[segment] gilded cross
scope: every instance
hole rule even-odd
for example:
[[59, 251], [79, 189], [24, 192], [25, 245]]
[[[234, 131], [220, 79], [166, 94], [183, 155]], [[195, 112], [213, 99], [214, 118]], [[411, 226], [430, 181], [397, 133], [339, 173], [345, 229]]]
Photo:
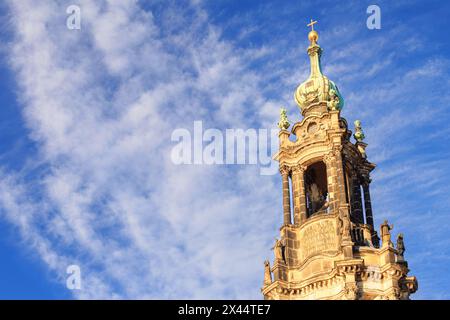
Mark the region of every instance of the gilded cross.
[[308, 24], [307, 25], [309, 28], [310, 26], [313, 32], [314, 30], [314, 24], [318, 23], [316, 22], [318, 21], [313, 21], [313, 19], [310, 20], [312, 21]]

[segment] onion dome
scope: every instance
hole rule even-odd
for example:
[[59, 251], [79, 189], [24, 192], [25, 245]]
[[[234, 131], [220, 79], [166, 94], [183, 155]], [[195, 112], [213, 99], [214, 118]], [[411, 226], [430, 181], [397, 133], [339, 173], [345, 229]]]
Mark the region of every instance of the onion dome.
[[311, 20], [311, 23], [307, 25], [313, 29], [308, 33], [308, 38], [310, 42], [307, 52], [310, 58], [311, 70], [309, 78], [297, 87], [295, 94], [295, 100], [303, 113], [312, 106], [322, 104], [326, 104], [328, 110], [341, 110], [344, 104], [344, 101], [335, 83], [327, 78], [322, 72], [320, 60], [322, 52], [322, 48], [316, 43], [319, 37], [318, 33], [314, 29], [314, 24], [318, 22]]

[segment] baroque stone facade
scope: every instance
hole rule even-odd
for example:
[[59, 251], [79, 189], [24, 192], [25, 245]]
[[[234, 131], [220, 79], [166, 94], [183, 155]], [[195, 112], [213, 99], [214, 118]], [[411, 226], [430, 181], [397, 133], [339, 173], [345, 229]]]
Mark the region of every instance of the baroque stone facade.
[[273, 248], [275, 255], [274, 263], [265, 262], [264, 284], [262, 290], [265, 299], [406, 299], [417, 290], [418, 284], [415, 276], [408, 276], [408, 265], [404, 258], [403, 234], [399, 234], [395, 247], [391, 239], [392, 226], [385, 221], [380, 228], [381, 242], [374, 225], [370, 195], [370, 173], [376, 166], [367, 160], [366, 147], [360, 121], [355, 122], [355, 144], [351, 140], [352, 134], [345, 119], [341, 117], [343, 99], [336, 85], [321, 73], [320, 59], [322, 50], [317, 43], [318, 35], [313, 29], [309, 34], [310, 45], [307, 51], [311, 62], [311, 73], [309, 78], [296, 89], [295, 98], [303, 117], [301, 121], [294, 124], [291, 131], [287, 130], [290, 126], [284, 109], [281, 113], [279, 139], [279, 151], [274, 157], [280, 164], [283, 193], [283, 224], [280, 229], [280, 235]]

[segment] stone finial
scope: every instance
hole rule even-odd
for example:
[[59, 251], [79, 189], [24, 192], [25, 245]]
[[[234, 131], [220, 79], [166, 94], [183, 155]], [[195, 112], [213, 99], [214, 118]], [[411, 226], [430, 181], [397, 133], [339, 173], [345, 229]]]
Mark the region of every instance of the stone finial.
[[272, 277], [270, 267], [270, 263], [267, 259], [264, 263], [264, 285], [266, 286], [271, 284], [272, 282]]
[[287, 111], [285, 108], [281, 108], [280, 111], [280, 120], [278, 123], [278, 127], [282, 130], [286, 130], [289, 128], [290, 124], [287, 118]]
[[358, 142], [362, 142], [365, 138], [365, 136], [362, 130], [361, 121], [359, 120], [354, 121], [355, 129], [354, 137], [357, 141]]
[[383, 224], [381, 226], [381, 231], [382, 245], [383, 247], [388, 246], [393, 246], [391, 239], [391, 235], [390, 230], [394, 229], [393, 228], [393, 225], [389, 225], [386, 219]]

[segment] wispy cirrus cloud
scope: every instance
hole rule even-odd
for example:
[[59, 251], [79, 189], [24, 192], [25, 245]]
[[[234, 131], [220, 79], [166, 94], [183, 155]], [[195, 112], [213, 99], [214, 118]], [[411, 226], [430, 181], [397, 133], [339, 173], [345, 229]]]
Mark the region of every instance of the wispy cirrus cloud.
[[[249, 98], [256, 96], [258, 76], [246, 69], [245, 61], [234, 55], [230, 44], [221, 41], [217, 30], [205, 23], [205, 30], [183, 31], [183, 53], [173, 53], [180, 45], [180, 35], [161, 36], [150, 11], [144, 10], [134, 2], [81, 2], [83, 17], [83, 30], [77, 34], [56, 25], [62, 21], [55, 16], [65, 2], [52, 1], [40, 4], [37, 11], [27, 10], [29, 3], [11, 3], [11, 16], [16, 36], [11, 46], [11, 62], [22, 90], [25, 119], [34, 141], [42, 151], [38, 156], [45, 168], [35, 180], [2, 185], [5, 191], [1, 202], [15, 204], [4, 207], [7, 219], [14, 223], [20, 221], [29, 235], [27, 240], [44, 249], [36, 251], [62, 279], [67, 265], [77, 262], [83, 271], [83, 290], [76, 295], [82, 298], [210, 297], [212, 291], [218, 297], [258, 296], [257, 290], [246, 293], [245, 279], [258, 278], [254, 271], [261, 264], [263, 248], [267, 243], [262, 232], [248, 234], [256, 215], [267, 202], [258, 200], [271, 191], [271, 178], [266, 182], [267, 186], [243, 197], [230, 190], [232, 184], [236, 191], [249, 185], [239, 186], [239, 177], [220, 168], [176, 167], [170, 161], [170, 133], [178, 126], [190, 126], [194, 119], [207, 119], [216, 125], [246, 124], [242, 105], [252, 104]], [[243, 268], [235, 265], [234, 259], [249, 260], [253, 267]], [[23, 188], [23, 194], [9, 196], [7, 192], [12, 187]], [[267, 228], [275, 220], [274, 216], [261, 226]], [[246, 202], [257, 204], [242, 212]], [[265, 179], [247, 175], [248, 181]], [[235, 286], [229, 286], [228, 281], [235, 277]], [[276, 205], [276, 198], [266, 208]], [[24, 212], [22, 205], [31, 207]]]

